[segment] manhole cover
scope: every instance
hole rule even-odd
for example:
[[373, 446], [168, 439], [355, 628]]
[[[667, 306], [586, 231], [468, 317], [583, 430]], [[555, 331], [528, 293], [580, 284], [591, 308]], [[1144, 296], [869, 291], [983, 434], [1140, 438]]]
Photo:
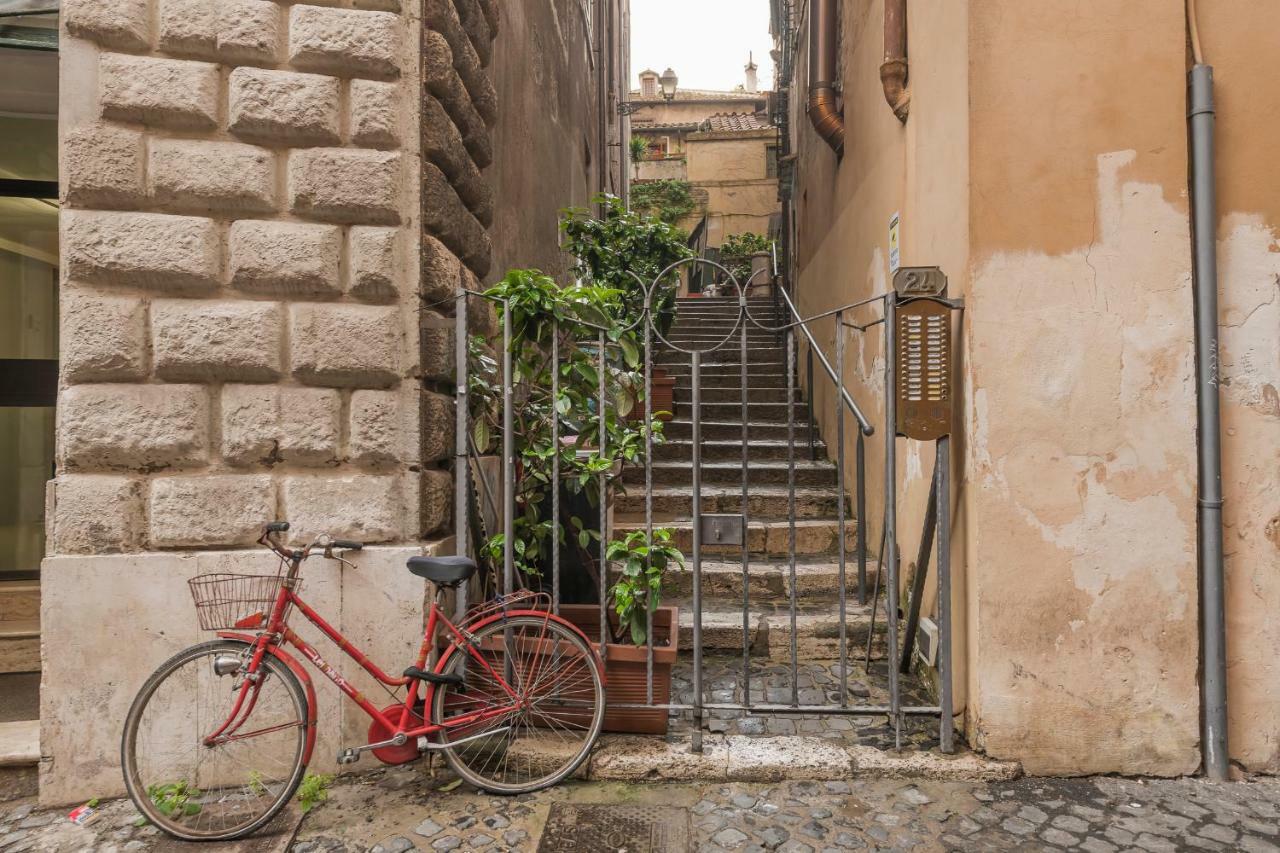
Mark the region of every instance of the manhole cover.
[[594, 853], [685, 853], [690, 850], [687, 809], [672, 807], [623, 805], [578, 805], [555, 803], [550, 810], [547, 823], [538, 848], [539, 853], [561, 853], [565, 851], [590, 851]]

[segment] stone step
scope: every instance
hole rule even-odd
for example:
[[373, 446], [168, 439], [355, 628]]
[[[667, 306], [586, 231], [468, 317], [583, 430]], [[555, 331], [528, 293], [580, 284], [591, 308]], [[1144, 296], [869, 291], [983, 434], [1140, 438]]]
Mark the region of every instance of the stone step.
[[38, 581], [8, 581], [0, 582], [0, 622], [21, 619], [38, 619], [40, 610], [40, 585]]
[[[788, 518], [789, 493], [785, 486], [753, 486], [748, 493], [747, 507], [750, 517], [764, 520]], [[689, 489], [666, 486], [656, 486], [651, 494], [653, 511], [658, 521], [688, 519], [692, 514], [692, 495]], [[811, 489], [798, 487], [796, 491], [796, 519], [834, 518], [838, 512], [838, 496], [834, 489]], [[702, 509], [704, 513], [740, 513], [742, 509], [742, 496], [740, 487], [704, 486], [702, 497]], [[642, 486], [615, 497], [615, 511], [619, 517], [642, 518], [645, 508], [645, 495]], [[846, 498], [846, 510], [848, 513], [853, 502]]]
[[[768, 658], [775, 661], [789, 661], [792, 632], [791, 615], [788, 605], [762, 605], [750, 608], [747, 623], [747, 643], [751, 656]], [[798, 658], [831, 660], [839, 657], [839, 619], [834, 605], [816, 606], [809, 604], [797, 609], [795, 624]], [[701, 638], [703, 653], [724, 652], [741, 652], [744, 644], [741, 601], [704, 595], [702, 605]], [[862, 654], [870, 628], [870, 605], [857, 605], [851, 598], [846, 607], [846, 651], [851, 660]], [[671, 601], [679, 606], [680, 631], [679, 646], [681, 656], [690, 656], [693, 645], [694, 612], [690, 598]], [[883, 643], [883, 618], [877, 624], [877, 640], [873, 645], [877, 650]]]
[[[768, 363], [778, 365], [784, 365], [786, 356], [785, 351], [782, 347], [771, 347], [762, 346], [749, 348], [748, 362], [752, 364]], [[726, 345], [711, 352], [703, 352], [703, 366], [714, 365], [741, 364], [740, 353], [737, 347], [730, 347]], [[664, 366], [679, 364], [691, 365], [691, 354], [672, 350], [661, 350], [655, 353], [654, 363]]]
[[[799, 557], [832, 556], [838, 554], [839, 538], [839, 522], [834, 519], [804, 519], [795, 522], [796, 552]], [[749, 554], [758, 558], [785, 558], [790, 554], [791, 522], [778, 520], [748, 520], [747, 541]], [[684, 554], [687, 561], [692, 555], [693, 522], [687, 521], [655, 522], [655, 526], [672, 530], [674, 543]], [[729, 558], [740, 557], [741, 545], [725, 545], [704, 541], [702, 549], [703, 555]], [[615, 519], [613, 530], [620, 534], [645, 529], [644, 515], [636, 516], [629, 515]], [[845, 540], [847, 553], [854, 553], [857, 543], [857, 524], [847, 520], [845, 527]]]
[[[703, 461], [742, 461], [742, 445], [740, 435], [738, 439], [703, 440], [701, 449]], [[784, 440], [748, 439], [748, 463], [765, 460], [787, 460], [789, 448], [793, 446]], [[653, 454], [654, 461], [688, 461], [692, 459], [692, 440], [669, 439], [654, 447]], [[799, 435], [794, 446], [794, 455], [797, 460], [809, 460], [809, 448]], [[826, 458], [825, 446], [819, 441], [817, 445], [818, 459]]]
[[[703, 403], [742, 403], [744, 395], [740, 385], [736, 387], [708, 387], [705, 383], [701, 390]], [[749, 403], [783, 403], [788, 399], [786, 387], [752, 387], [749, 383], [745, 397]], [[674, 397], [677, 405], [691, 403], [692, 389], [676, 387]], [[801, 401], [799, 390], [793, 390], [790, 398], [794, 401]]]
[[[714, 419], [704, 417], [701, 425], [703, 441], [741, 439], [742, 433], [742, 420]], [[772, 440], [785, 441], [788, 437], [788, 426], [786, 422], [760, 419], [753, 419], [748, 422], [749, 440]], [[683, 418], [678, 417], [665, 423], [663, 434], [669, 439], [692, 439], [692, 425], [686, 414]], [[804, 446], [802, 456], [808, 452], [808, 423], [806, 410], [805, 417], [797, 417], [794, 426], [794, 439], [798, 446]], [[815, 442], [819, 439], [815, 429]]]
[[17, 619], [0, 621], [0, 673], [25, 672], [40, 672], [40, 636], [39, 619], [32, 619]]
[[[739, 390], [742, 386], [742, 378], [739, 370], [713, 374], [703, 373], [701, 377], [701, 385], [704, 390], [715, 388]], [[768, 388], [785, 389], [787, 385], [787, 376], [783, 373], [764, 373], [749, 371], [747, 379], [747, 387], [751, 389]], [[674, 390], [688, 393], [692, 391], [692, 376], [691, 371], [677, 374], [670, 374], [674, 381]]]
[[[18, 720], [0, 723], [0, 801], [4, 801], [36, 796], [38, 792], [38, 766], [40, 758], [39, 720]], [[25, 849], [20, 841], [7, 849], [16, 850]]]
[[[805, 459], [795, 463], [795, 483], [797, 487], [833, 487], [836, 483], [836, 470], [833, 464], [825, 460], [812, 461]], [[788, 463], [776, 461], [761, 461], [750, 463], [748, 483], [752, 487], [762, 485], [788, 485]], [[701, 469], [702, 482], [707, 485], [740, 485], [743, 479], [741, 462], [704, 462]], [[653, 485], [692, 485], [692, 466], [686, 463], [672, 462], [659, 462], [651, 465]], [[624, 472], [624, 482], [631, 486], [644, 486], [646, 479], [643, 466], [633, 466]]]
[[[796, 590], [798, 600], [828, 602], [834, 609], [839, 596], [839, 566], [836, 560], [798, 559], [796, 565]], [[789, 563], [784, 560], [750, 560], [747, 577], [751, 601], [771, 604], [789, 601], [790, 579]], [[704, 596], [741, 602], [743, 580], [741, 562], [704, 559], [702, 565], [702, 586]], [[687, 598], [692, 595], [692, 564], [681, 570], [669, 570], [663, 577], [663, 596]], [[858, 567], [856, 555], [850, 552], [846, 561], [846, 601], [851, 605], [857, 601]], [[867, 595], [870, 596], [878, 569], [874, 559], [869, 558], [867, 565]]]
[[[785, 424], [790, 413], [797, 423], [807, 423], [808, 409], [806, 403], [764, 402], [748, 402], [746, 418], [749, 422], [769, 422]], [[724, 422], [736, 421], [740, 424], [743, 417], [741, 402], [711, 402], [704, 400], [701, 405], [701, 417], [703, 421]], [[676, 400], [674, 414], [676, 419], [690, 419], [693, 407], [691, 402]]]

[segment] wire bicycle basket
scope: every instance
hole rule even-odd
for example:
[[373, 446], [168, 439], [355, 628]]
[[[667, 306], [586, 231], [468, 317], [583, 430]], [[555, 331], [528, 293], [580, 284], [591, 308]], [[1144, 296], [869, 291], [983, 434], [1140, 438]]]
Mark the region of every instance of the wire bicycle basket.
[[208, 573], [189, 578], [188, 583], [193, 598], [200, 630], [222, 630], [240, 627], [239, 623], [257, 614], [268, 616], [276, 601], [285, 577], [283, 573], [268, 575], [245, 575], [230, 573]]

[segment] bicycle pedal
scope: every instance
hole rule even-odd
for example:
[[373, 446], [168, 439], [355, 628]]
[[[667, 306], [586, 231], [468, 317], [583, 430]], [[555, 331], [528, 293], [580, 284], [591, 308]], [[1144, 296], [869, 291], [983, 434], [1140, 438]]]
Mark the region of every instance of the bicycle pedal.
[[347, 765], [356, 763], [360, 757], [360, 753], [353, 749], [344, 749], [337, 755], [337, 764], [342, 765]]

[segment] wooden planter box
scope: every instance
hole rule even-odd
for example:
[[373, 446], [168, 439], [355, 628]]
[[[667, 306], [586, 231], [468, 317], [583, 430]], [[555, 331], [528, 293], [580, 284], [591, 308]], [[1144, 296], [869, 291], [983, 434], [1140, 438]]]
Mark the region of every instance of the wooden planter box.
[[[607, 707], [602, 731], [639, 734], [667, 734], [669, 711], [664, 708], [649, 709], [613, 708], [613, 704], [643, 704], [647, 703], [646, 674], [647, 648], [624, 644], [609, 643], [606, 650]], [[654, 639], [653, 700], [654, 704], [668, 704], [671, 700], [671, 672], [677, 657], [678, 607], [658, 607], [653, 616]], [[560, 610], [562, 616], [582, 630], [597, 648], [600, 626], [598, 605], [562, 604]], [[616, 612], [609, 611], [611, 626], [617, 626]]]

